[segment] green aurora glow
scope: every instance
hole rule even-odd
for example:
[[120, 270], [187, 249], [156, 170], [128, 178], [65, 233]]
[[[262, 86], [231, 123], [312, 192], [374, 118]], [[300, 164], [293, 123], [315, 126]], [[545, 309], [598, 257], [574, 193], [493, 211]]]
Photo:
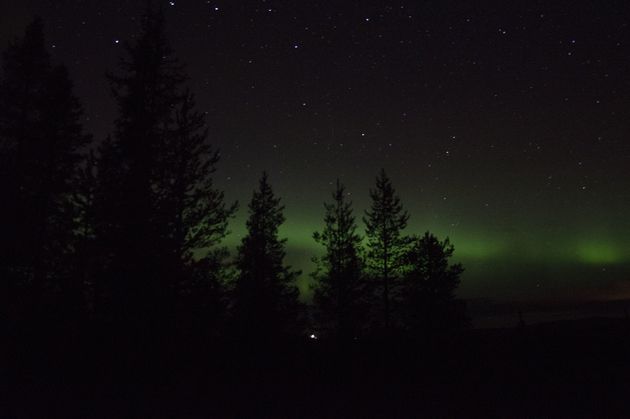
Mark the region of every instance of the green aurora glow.
[[[606, 234], [595, 228], [585, 232], [583, 228], [575, 228], [576, 232], [568, 232], [558, 227], [565, 234], [551, 234], [553, 229], [525, 225], [502, 230], [490, 225], [465, 228], [460, 225], [445, 227], [443, 222], [434, 221], [425, 225], [419, 220], [432, 218], [428, 216], [419, 216], [410, 211], [412, 219], [407, 234], [420, 234], [428, 230], [443, 238], [448, 236], [455, 247], [454, 261], [463, 263], [466, 269], [459, 292], [463, 298], [520, 299], [567, 298], [578, 295], [587, 298], [597, 298], [606, 293], [606, 289], [627, 278], [625, 266], [630, 264], [630, 240], [610, 233]], [[298, 284], [304, 300], [310, 300], [311, 273], [316, 269], [311, 258], [321, 253], [321, 249], [312, 239], [313, 232], [321, 228], [322, 209], [308, 205], [301, 209], [285, 202], [287, 220], [280, 230], [280, 235], [287, 239], [287, 264], [302, 271]], [[242, 207], [236, 218], [231, 224], [232, 233], [225, 242], [233, 250], [244, 233], [246, 211]], [[356, 205], [355, 213], [361, 233], [363, 229], [361, 216], [366, 205]]]
[[[509, 3], [489, 13], [484, 8], [462, 7], [461, 2], [443, 2], [440, 7], [424, 2], [409, 2], [398, 13], [370, 10], [382, 17], [365, 22], [369, 6], [358, 15], [354, 2], [300, 2], [300, 7], [285, 5], [263, 15], [243, 2], [228, 2], [221, 12], [208, 14], [206, 2], [180, 2], [166, 8], [170, 39], [176, 55], [185, 63], [200, 111], [207, 113], [210, 141], [222, 152], [215, 179], [230, 201], [238, 200], [241, 206], [224, 243], [233, 252], [244, 233], [248, 201], [263, 169], [269, 172], [271, 185], [286, 207], [281, 236], [287, 237], [287, 263], [303, 271], [299, 281], [303, 297], [308, 300], [312, 257], [321, 252], [311, 234], [322, 227], [323, 207], [338, 176], [351, 193], [359, 227], [377, 171], [385, 168], [411, 217], [408, 234], [420, 234], [428, 230], [443, 238], [448, 236], [455, 247], [455, 260], [465, 264], [459, 294], [466, 298], [531, 299], [621, 298], [630, 296], [630, 117], [627, 54], [627, 14], [619, 2], [575, 2], [565, 8], [543, 2], [520, 9]], [[143, 2], [53, 2], [36, 0], [6, 2], [6, 18], [0, 26], [0, 40], [4, 43], [20, 35], [31, 14], [47, 16], [47, 36], [55, 62], [68, 64], [79, 97], [86, 107], [86, 129], [97, 138], [106, 138], [118, 113], [104, 71], [117, 68], [123, 42], [132, 40]]]

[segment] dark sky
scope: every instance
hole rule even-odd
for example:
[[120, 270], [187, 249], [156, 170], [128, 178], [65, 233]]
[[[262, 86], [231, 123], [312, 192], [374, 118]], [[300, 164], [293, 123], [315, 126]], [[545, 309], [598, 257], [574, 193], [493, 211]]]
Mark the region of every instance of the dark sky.
[[[409, 232], [421, 233], [429, 229], [442, 237], [449, 235], [456, 248], [456, 257], [467, 267], [460, 292], [461, 296], [506, 299], [581, 299], [630, 297], [630, 1], [553, 1], [503, 2], [387, 1], [319, 1], [155, 0], [165, 8], [172, 46], [186, 66], [201, 109], [207, 111], [212, 141], [223, 151], [217, 180], [231, 198], [243, 203], [227, 243], [236, 243], [244, 228], [245, 206], [263, 168], [268, 170], [274, 187], [286, 205], [287, 222], [282, 232], [288, 239], [290, 261], [304, 270], [303, 289], [313, 268], [308, 259], [318, 250], [310, 235], [322, 225], [323, 201], [327, 199], [337, 176], [351, 191], [359, 217], [368, 204], [368, 191], [379, 168], [386, 168], [412, 217]], [[124, 43], [133, 40], [145, 1], [99, 0], [1, 0], [0, 43], [20, 34], [34, 12], [45, 19], [50, 50], [55, 60], [67, 64], [86, 109], [86, 128], [100, 139], [109, 132], [116, 114], [104, 73], [115, 68]]]

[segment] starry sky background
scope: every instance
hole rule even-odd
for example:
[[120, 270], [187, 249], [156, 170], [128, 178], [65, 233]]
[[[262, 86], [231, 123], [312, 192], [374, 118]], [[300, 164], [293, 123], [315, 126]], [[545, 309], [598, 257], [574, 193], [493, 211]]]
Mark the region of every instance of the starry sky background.
[[[456, 258], [466, 266], [460, 296], [501, 300], [580, 300], [630, 298], [630, 4], [626, 1], [562, 1], [494, 2], [392, 1], [154, 0], [165, 7], [170, 40], [178, 57], [185, 63], [200, 109], [207, 112], [212, 142], [223, 151], [216, 180], [231, 200], [238, 199], [242, 205], [226, 243], [235, 245], [243, 233], [247, 202], [262, 170], [269, 170], [271, 182], [286, 206], [283, 235], [288, 238], [288, 261], [305, 271], [300, 282], [307, 297], [311, 257], [319, 251], [310, 235], [322, 225], [323, 201], [329, 198], [336, 176], [348, 186], [359, 218], [369, 204], [368, 190], [381, 166], [387, 170], [411, 216], [408, 233], [430, 231], [453, 240]], [[104, 73], [115, 69], [125, 42], [134, 40], [145, 1], [101, 0], [0, 0], [0, 46], [21, 33], [34, 13], [45, 18], [47, 41], [54, 59], [67, 65], [86, 110], [85, 126], [97, 139], [106, 137], [117, 114]]]

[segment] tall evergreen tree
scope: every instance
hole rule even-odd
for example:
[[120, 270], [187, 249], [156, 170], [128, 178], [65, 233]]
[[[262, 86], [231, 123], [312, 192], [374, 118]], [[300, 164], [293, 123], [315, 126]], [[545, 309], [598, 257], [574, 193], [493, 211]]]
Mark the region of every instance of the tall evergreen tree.
[[168, 148], [164, 165], [166, 183], [158, 206], [165, 223], [169, 226], [167, 240], [171, 249], [179, 277], [177, 281], [179, 292], [183, 297], [180, 308], [192, 315], [191, 321], [200, 327], [216, 331], [224, 306], [224, 295], [227, 259], [229, 255], [226, 248], [219, 245], [228, 232], [228, 221], [235, 213], [238, 204], [226, 205], [223, 191], [214, 186], [213, 178], [219, 158], [219, 152], [211, 147], [207, 141], [208, 134], [204, 115], [195, 109], [194, 96], [186, 90], [181, 105], [175, 111], [175, 130]]
[[453, 256], [454, 247], [447, 238], [442, 241], [428, 231], [421, 237], [415, 237], [407, 255], [408, 270], [403, 285], [405, 327], [412, 333], [432, 333], [464, 327], [469, 323], [463, 303], [456, 299], [455, 292], [460, 283], [460, 276], [464, 270], [461, 264], [450, 264], [449, 259]]
[[95, 230], [95, 196], [97, 184], [97, 159], [94, 146], [86, 154], [86, 159], [79, 171], [77, 184], [74, 189], [73, 198], [77, 213], [77, 231], [76, 250], [74, 254], [75, 278], [83, 284], [85, 305], [88, 312], [92, 314], [95, 306], [95, 275], [99, 264]]
[[323, 333], [344, 340], [353, 338], [359, 330], [363, 305], [362, 261], [360, 255], [362, 238], [356, 232], [356, 225], [351, 202], [347, 198], [345, 187], [337, 179], [335, 191], [331, 194], [333, 199], [331, 203], [325, 203], [324, 230], [314, 233], [314, 240], [325, 248], [325, 252], [323, 256], [314, 259], [317, 264], [317, 270], [313, 275], [316, 281], [313, 300], [319, 325]]
[[220, 155], [207, 143], [207, 132], [203, 115], [195, 110], [194, 97], [183, 87], [187, 77], [166, 41], [163, 13], [149, 10], [144, 18], [141, 33], [134, 44], [127, 46], [128, 59], [122, 60], [120, 74], [110, 76], [119, 111], [115, 134], [102, 145], [98, 165], [98, 183], [95, 194], [96, 237], [105, 252], [101, 257], [107, 269], [101, 275], [107, 284], [103, 289], [109, 298], [115, 316], [121, 319], [137, 320], [142, 318], [148, 320], [171, 314], [181, 285], [194, 274], [190, 270], [200, 266], [192, 255], [199, 249], [215, 247], [227, 233], [227, 223], [236, 206], [226, 206], [223, 193], [214, 187], [212, 177]]
[[278, 337], [294, 335], [299, 332], [301, 308], [298, 298], [299, 292], [294, 282], [300, 272], [291, 270], [284, 262], [286, 239], [278, 238], [278, 229], [285, 220], [283, 213], [284, 208], [280, 203], [280, 199], [275, 196], [268, 180], [267, 174], [264, 172], [259, 182], [258, 190], [254, 191], [249, 207], [249, 218], [247, 222], [247, 233], [238, 249], [236, 264], [238, 272], [234, 287], [234, 331], [242, 337], [269, 342]]
[[409, 217], [384, 170], [382, 170], [376, 180], [376, 188], [370, 190], [370, 196], [372, 200], [371, 209], [367, 210], [363, 219], [366, 226], [367, 247], [366, 262], [368, 272], [374, 282], [375, 288], [381, 304], [382, 314], [382, 326], [387, 333], [392, 327], [392, 302], [396, 297], [396, 292], [403, 267], [404, 257], [409, 240], [403, 233]]
[[[23, 39], [11, 44], [3, 56], [2, 76], [0, 80], [0, 184], [2, 200], [2, 233], [0, 237], [0, 274], [7, 289], [2, 293], [19, 306], [32, 308], [51, 303], [58, 305], [55, 311], [81, 304], [81, 285], [72, 280], [74, 276], [69, 259], [75, 248], [77, 209], [72, 198], [72, 192], [77, 183], [79, 166], [82, 160], [82, 150], [91, 138], [83, 132], [82, 121], [83, 109], [72, 92], [72, 84], [64, 66], [53, 66], [45, 46], [42, 19], [35, 19], [27, 28]], [[29, 301], [20, 300], [17, 296], [28, 297]]]

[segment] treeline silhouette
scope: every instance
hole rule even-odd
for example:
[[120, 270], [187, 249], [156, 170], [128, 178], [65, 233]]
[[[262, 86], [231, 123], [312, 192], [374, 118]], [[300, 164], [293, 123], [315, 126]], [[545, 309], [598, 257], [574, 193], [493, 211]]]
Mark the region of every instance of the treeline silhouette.
[[197, 110], [194, 96], [187, 87], [187, 76], [166, 40], [162, 12], [149, 10], [143, 20], [140, 34], [127, 48], [117, 70], [107, 75], [119, 113], [111, 134], [103, 141], [86, 134], [82, 126], [83, 111], [64, 66], [54, 65], [46, 50], [42, 19], [34, 19], [23, 36], [4, 51], [0, 90], [0, 184], [2, 200], [2, 233], [0, 237], [0, 274], [2, 278], [2, 321], [8, 329], [25, 333], [73, 331], [96, 324], [107, 325], [121, 337], [141, 339], [185, 333], [261, 342], [308, 336], [346, 341], [370, 337], [425, 336], [468, 327], [465, 305], [454, 296], [463, 268], [450, 262], [454, 249], [448, 239], [441, 241], [428, 232], [421, 236], [405, 234], [409, 217], [385, 171], [380, 172], [370, 193], [372, 204], [364, 216], [365, 237], [361, 237], [345, 187], [338, 181], [325, 210], [323, 228], [312, 237], [324, 250], [315, 262], [313, 303], [309, 306], [300, 302], [295, 280], [301, 273], [284, 264], [286, 242], [277, 233], [284, 220], [283, 207], [264, 172], [248, 205], [247, 233], [232, 258], [222, 242], [237, 208], [213, 182], [220, 155], [210, 144], [204, 114]]
[[119, 112], [110, 136], [98, 140], [84, 133], [82, 110], [64, 66], [54, 65], [46, 51], [42, 20], [36, 19], [4, 53], [0, 81], [0, 378], [0, 418], [235, 417], [417, 417], [628, 417], [630, 335], [627, 322], [591, 321], [586, 329], [559, 324], [537, 329], [520, 319], [520, 328], [457, 333], [469, 325], [465, 304], [454, 295], [464, 268], [452, 262], [453, 244], [428, 233], [418, 236], [406, 232], [409, 216], [385, 171], [380, 171], [370, 192], [371, 206], [362, 216], [363, 236], [344, 185], [338, 180], [324, 207], [323, 227], [312, 236], [323, 252], [315, 260], [312, 304], [300, 303], [295, 279], [301, 274], [285, 264], [285, 240], [279, 236], [284, 208], [264, 172], [249, 201], [246, 234], [232, 256], [223, 243], [237, 208], [213, 182], [220, 155], [210, 144], [204, 116], [197, 109], [183, 69], [167, 44], [162, 13], [148, 10], [137, 38], [128, 46], [117, 70], [108, 76]]

